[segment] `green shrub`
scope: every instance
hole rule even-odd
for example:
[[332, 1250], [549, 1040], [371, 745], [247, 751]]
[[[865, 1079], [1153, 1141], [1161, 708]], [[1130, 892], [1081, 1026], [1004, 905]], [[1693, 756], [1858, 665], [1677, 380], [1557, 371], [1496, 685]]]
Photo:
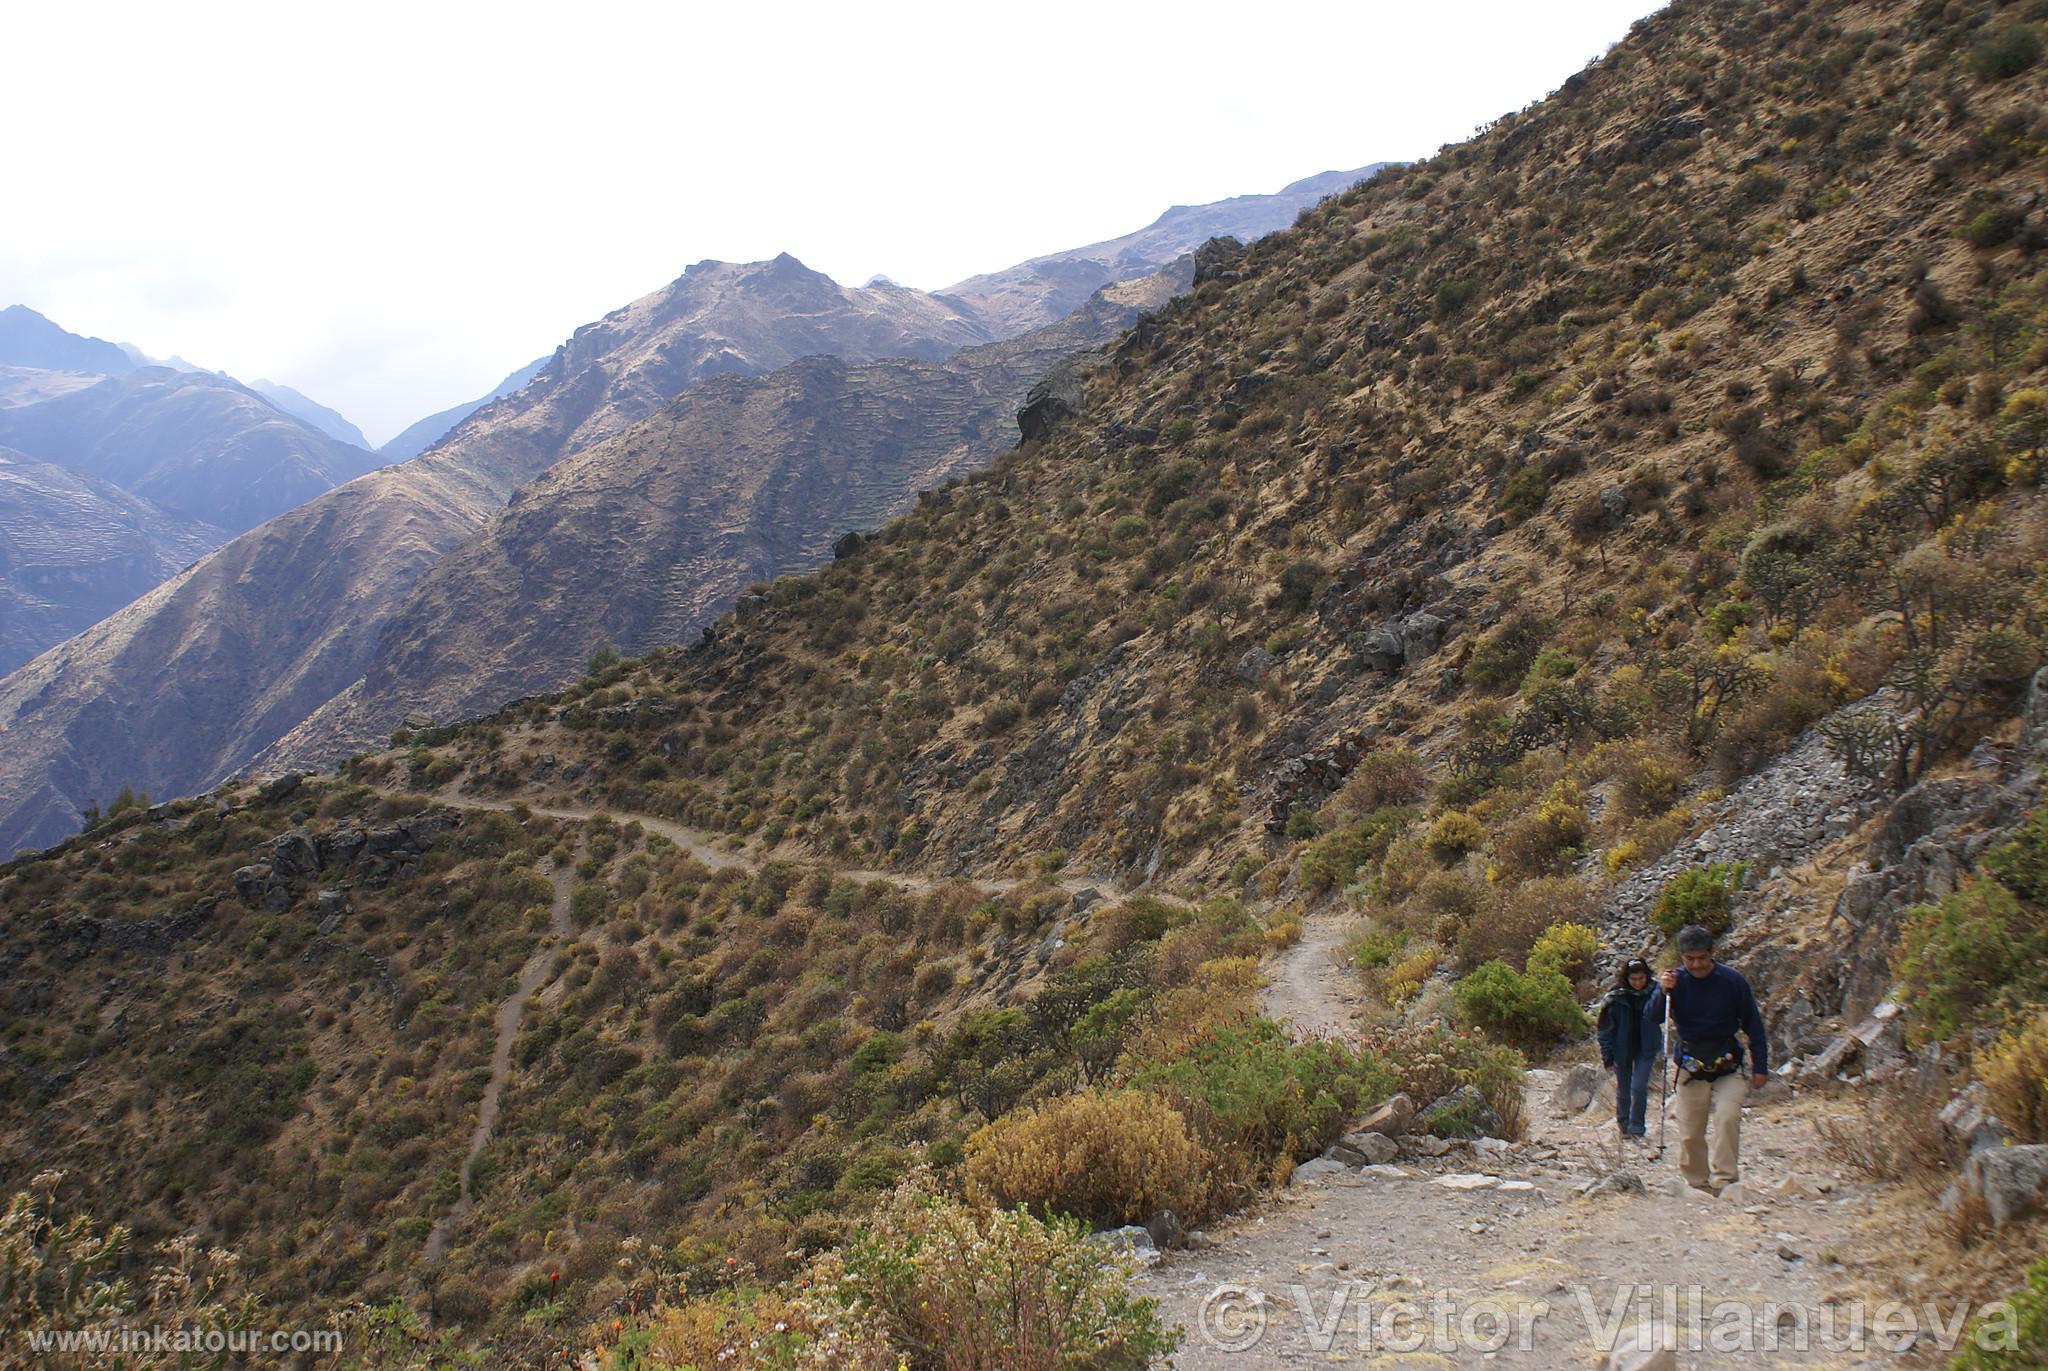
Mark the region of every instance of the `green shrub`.
[[1544, 1047], [1562, 1037], [1584, 1033], [1588, 1024], [1564, 976], [1554, 971], [1518, 972], [1504, 961], [1491, 961], [1455, 983], [1453, 990], [1454, 1005], [1460, 1021], [1524, 1048]]
[[1511, 526], [1523, 523], [1541, 510], [1548, 498], [1550, 487], [1550, 475], [1541, 463], [1533, 463], [1523, 467], [1510, 478], [1503, 489], [1500, 504], [1501, 511]]
[[1325, 574], [1322, 568], [1312, 561], [1294, 561], [1282, 570], [1279, 579], [1279, 589], [1275, 599], [1276, 608], [1298, 612], [1308, 608], [1325, 580]]
[[1555, 647], [1545, 646], [1538, 651], [1519, 686], [1518, 693], [1526, 698], [1534, 694], [1544, 686], [1569, 679], [1576, 674], [1580, 663], [1571, 655]]
[[2026, 1270], [2024, 1285], [2011, 1296], [2011, 1322], [1982, 1315], [1965, 1337], [1962, 1351], [1951, 1361], [1951, 1371], [2035, 1371], [2048, 1363], [2048, 1256], [2033, 1262]]
[[1523, 1136], [1526, 1059], [1518, 1049], [1437, 1025], [1396, 1030], [1372, 1040], [1372, 1045], [1394, 1074], [1398, 1089], [1420, 1103], [1433, 1101], [1470, 1083], [1507, 1126], [1508, 1138]]
[[1467, 679], [1483, 690], [1498, 691], [1519, 684], [1550, 630], [1549, 624], [1524, 612], [1511, 616], [1485, 634], [1476, 644], [1464, 672]]
[[1688, 925], [1699, 925], [1718, 935], [1730, 926], [1732, 898], [1747, 872], [1747, 863], [1738, 862], [1708, 864], [1681, 872], [1666, 883], [1650, 916], [1651, 923], [1669, 938]]
[[1567, 780], [1553, 787], [1533, 811], [1504, 825], [1491, 847], [1502, 874], [1512, 876], [1557, 875], [1571, 867], [1591, 835], [1591, 825], [1580, 790]]
[[1407, 748], [1382, 746], [1366, 752], [1352, 768], [1334, 806], [1348, 815], [1364, 815], [1393, 806], [1411, 803], [1420, 799], [1427, 789], [1427, 767], [1420, 755]]
[[2036, 1012], [2030, 1021], [2004, 1035], [1995, 1045], [1979, 1053], [1974, 1069], [1983, 1086], [1992, 1113], [2009, 1128], [2016, 1139], [2027, 1144], [2048, 1141], [2048, 1011]]
[[985, 1212], [932, 1193], [928, 1184], [914, 1177], [891, 1196], [811, 1279], [819, 1301], [837, 1308], [832, 1324], [843, 1338], [874, 1332], [891, 1347], [918, 1351], [906, 1364], [941, 1366], [958, 1371], [1001, 1371], [1013, 1367], [1085, 1367], [1111, 1371], [1141, 1371], [1164, 1360], [1178, 1346], [1178, 1334], [1162, 1325], [1155, 1302], [1132, 1291], [1128, 1268], [1108, 1251], [1087, 1241], [1084, 1225], [1072, 1220], [1041, 1221], [1021, 1209]]
[[1274, 1020], [1261, 1018], [1196, 1032], [1152, 1060], [1136, 1063], [1129, 1084], [1159, 1091], [1194, 1125], [1205, 1143], [1220, 1155], [1257, 1161], [1306, 1158], [1327, 1147], [1348, 1120], [1387, 1097], [1392, 1085], [1387, 1070], [1375, 1057], [1338, 1041], [1293, 1042]]
[[2048, 922], [2040, 908], [2022, 903], [2006, 885], [1994, 879], [1978, 879], [1934, 904], [1908, 910], [1894, 967], [1899, 995], [1912, 1009], [1915, 1037], [1940, 1041], [1983, 1023], [2000, 1024], [2022, 1006], [2048, 999]]
[[1981, 249], [1991, 249], [2002, 245], [2012, 239], [2024, 221], [2024, 214], [2012, 206], [1994, 205], [1978, 211], [1965, 220], [1958, 230], [1959, 235], [1972, 246]]
[[1981, 863], [1983, 871], [2022, 899], [2037, 904], [2048, 903], [2048, 805], [2035, 810], [2011, 838], [1986, 852]]
[[2037, 29], [2030, 24], [2009, 24], [1985, 36], [1972, 47], [1971, 67], [1979, 78], [1988, 81], [2002, 81], [2018, 75], [2037, 63], [2043, 54], [2043, 41]]
[[1785, 179], [1761, 168], [1754, 168], [1737, 181], [1736, 192], [1741, 200], [1753, 204], [1764, 204], [1778, 199], [1782, 194], [1786, 185]]
[[1304, 889], [1316, 896], [1349, 884], [1359, 867], [1383, 858], [1391, 841], [1417, 817], [1414, 809], [1407, 806], [1393, 806], [1371, 813], [1355, 824], [1332, 832], [1313, 841], [1300, 858], [1297, 872]]
[[1590, 974], [1599, 944], [1598, 932], [1589, 925], [1573, 922], [1559, 922], [1544, 932], [1531, 948], [1526, 964], [1529, 973], [1556, 972], [1572, 982], [1580, 981]]
[[902, 1058], [906, 1046], [900, 1033], [886, 1031], [878, 1031], [867, 1038], [854, 1050], [852, 1064], [856, 1076], [885, 1070]]

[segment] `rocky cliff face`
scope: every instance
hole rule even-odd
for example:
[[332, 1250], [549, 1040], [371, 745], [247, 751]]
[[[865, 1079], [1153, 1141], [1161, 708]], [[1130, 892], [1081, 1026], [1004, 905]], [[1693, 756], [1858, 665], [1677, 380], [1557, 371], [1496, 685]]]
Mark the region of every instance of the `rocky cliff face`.
[[50, 646], [81, 631], [122, 607], [226, 540], [225, 531], [191, 520], [113, 486], [0, 448], [0, 671], [12, 671]]

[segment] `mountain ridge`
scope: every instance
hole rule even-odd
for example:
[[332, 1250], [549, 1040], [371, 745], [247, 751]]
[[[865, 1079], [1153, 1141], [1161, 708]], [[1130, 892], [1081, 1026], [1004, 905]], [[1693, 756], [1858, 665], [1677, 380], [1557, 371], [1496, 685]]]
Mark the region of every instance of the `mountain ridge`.
[[[362, 674], [381, 630], [425, 568], [478, 532], [519, 487], [563, 456], [625, 431], [703, 376], [775, 369], [823, 347], [856, 361], [886, 354], [938, 358], [988, 337], [988, 327], [969, 309], [895, 285], [849, 290], [785, 255], [762, 264], [697, 263], [671, 284], [578, 329], [523, 386], [470, 412], [418, 459], [372, 473], [360, 490], [320, 497], [212, 555], [235, 569], [218, 575], [200, 570], [0, 683], [0, 726], [14, 732], [15, 760], [0, 757], [0, 849], [48, 841], [62, 833], [63, 816], [127, 783], [163, 797], [213, 783], [246, 764]], [[334, 570], [333, 539], [349, 541], [352, 569]], [[206, 633], [207, 621], [244, 626], [241, 637]], [[407, 489], [417, 483], [420, 517], [406, 519]], [[243, 645], [260, 641], [268, 660], [248, 660]], [[398, 541], [389, 557], [374, 551], [380, 537]], [[844, 323], [844, 337], [825, 337], [832, 318]], [[154, 696], [159, 691], [182, 707], [164, 711]]]

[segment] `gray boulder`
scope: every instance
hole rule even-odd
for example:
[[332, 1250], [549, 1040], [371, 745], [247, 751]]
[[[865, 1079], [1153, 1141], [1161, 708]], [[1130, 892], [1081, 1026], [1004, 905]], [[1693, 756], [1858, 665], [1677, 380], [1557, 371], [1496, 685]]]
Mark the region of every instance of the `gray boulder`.
[[1211, 237], [1196, 248], [1193, 254], [1193, 282], [1198, 285], [1210, 280], [1234, 281], [1243, 255], [1243, 244], [1231, 236]]
[[1415, 662], [1435, 651], [1439, 644], [1448, 625], [1445, 619], [1427, 612], [1417, 612], [1402, 622], [1399, 632], [1405, 661]]
[[257, 803], [268, 805], [284, 799], [293, 794], [302, 783], [302, 775], [297, 772], [286, 772], [264, 783], [257, 791], [256, 798]]
[[1631, 512], [1631, 499], [1627, 485], [1617, 483], [1602, 488], [1597, 495], [1603, 519], [1609, 526], [1618, 526], [1627, 520]]
[[1945, 1134], [1957, 1151], [1965, 1155], [1989, 1148], [2003, 1147], [2010, 1139], [2006, 1126], [1984, 1105], [1981, 1087], [1973, 1084], [1948, 1102], [1938, 1116]]
[[292, 903], [290, 890], [269, 864], [260, 862], [238, 868], [232, 878], [237, 893], [248, 907], [280, 912]]
[[2037, 765], [2048, 762], [2048, 666], [2038, 669], [2031, 681], [2022, 708], [2020, 744], [2023, 755]]
[[1423, 1114], [1424, 1121], [1431, 1131], [1441, 1136], [1472, 1137], [1479, 1136], [1496, 1137], [1507, 1132], [1506, 1124], [1486, 1102], [1474, 1086], [1466, 1084], [1435, 1101]]
[[292, 829], [270, 840], [267, 845], [270, 852], [269, 862], [274, 871], [285, 880], [312, 876], [318, 873], [321, 864], [319, 851], [307, 830], [301, 827]]
[[1134, 1225], [1128, 1225], [1120, 1228], [1090, 1234], [1087, 1241], [1115, 1255], [1122, 1256], [1140, 1266], [1152, 1266], [1161, 1259], [1161, 1253], [1146, 1228]]
[[1643, 1347], [1632, 1341], [1626, 1341], [1612, 1351], [1603, 1364], [1603, 1371], [1679, 1371], [1679, 1364], [1674, 1350], [1668, 1347]]
[[1352, 1167], [1371, 1165], [1382, 1165], [1392, 1162], [1399, 1153], [1399, 1149], [1392, 1139], [1380, 1133], [1354, 1132], [1343, 1136], [1325, 1152], [1324, 1156]]
[[1235, 675], [1242, 682], [1252, 684], [1263, 678], [1276, 664], [1278, 658], [1261, 646], [1254, 645], [1241, 655], [1235, 666]]
[[1025, 403], [1016, 416], [1020, 433], [1027, 442], [1042, 439], [1062, 422], [1079, 414], [1083, 403], [1082, 360], [1075, 356], [1058, 361], [1028, 393]]
[[1573, 1115], [1581, 1113], [1593, 1103], [1608, 1078], [1607, 1073], [1596, 1064], [1582, 1063], [1570, 1068], [1560, 1081], [1553, 1096], [1553, 1103], [1560, 1114]]
[[1583, 1192], [1586, 1196], [1611, 1195], [1642, 1195], [1647, 1193], [1647, 1187], [1642, 1177], [1633, 1171], [1615, 1171], [1599, 1178], [1584, 1187]]
[[1392, 674], [1398, 671], [1406, 658], [1406, 649], [1400, 633], [1392, 628], [1380, 628], [1366, 635], [1360, 646], [1360, 656], [1369, 669], [1385, 674]]
[[1356, 1133], [1377, 1134], [1389, 1137], [1397, 1137], [1411, 1131], [1416, 1111], [1412, 1099], [1404, 1093], [1396, 1093], [1357, 1125]]
[[2029, 1144], [1985, 1149], [1973, 1153], [1964, 1164], [1958, 1183], [1965, 1192], [1981, 1196], [1994, 1227], [2000, 1227], [2038, 1211], [2048, 1188], [2048, 1145]]

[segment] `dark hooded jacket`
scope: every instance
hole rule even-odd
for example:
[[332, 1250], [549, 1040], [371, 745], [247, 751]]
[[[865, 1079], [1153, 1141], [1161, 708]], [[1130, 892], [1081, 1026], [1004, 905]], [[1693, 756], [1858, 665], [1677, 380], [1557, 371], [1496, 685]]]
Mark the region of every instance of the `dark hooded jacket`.
[[1651, 987], [1638, 992], [1625, 986], [1612, 989], [1602, 1002], [1597, 1021], [1597, 1036], [1603, 1062], [1626, 1063], [1643, 1056], [1653, 1056], [1659, 1049], [1659, 1044], [1645, 1021], [1645, 1010], [1651, 994]]

